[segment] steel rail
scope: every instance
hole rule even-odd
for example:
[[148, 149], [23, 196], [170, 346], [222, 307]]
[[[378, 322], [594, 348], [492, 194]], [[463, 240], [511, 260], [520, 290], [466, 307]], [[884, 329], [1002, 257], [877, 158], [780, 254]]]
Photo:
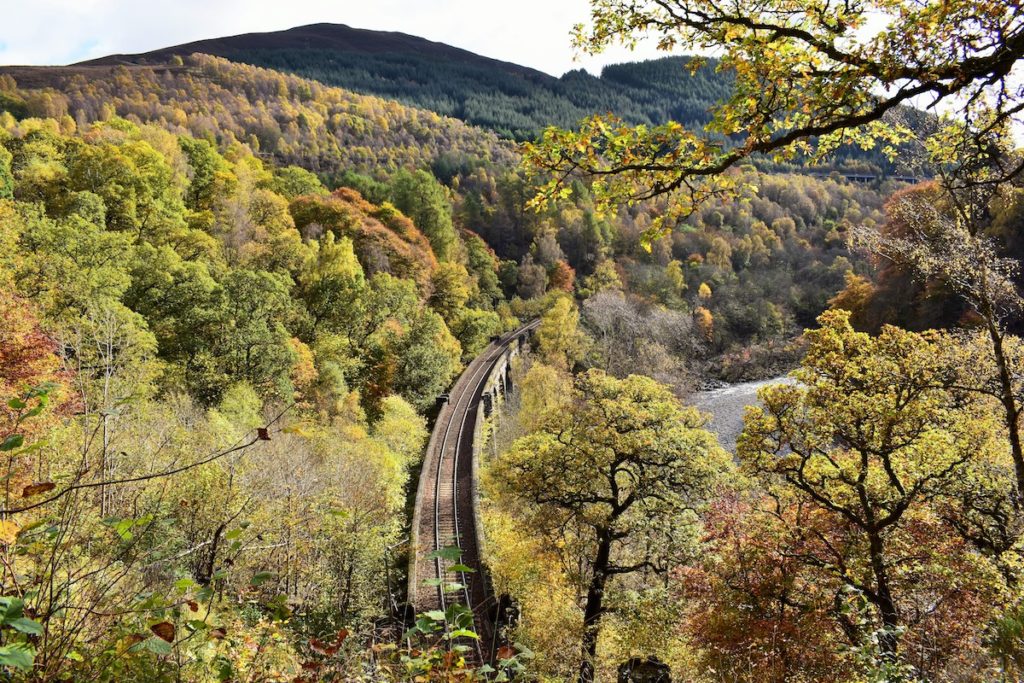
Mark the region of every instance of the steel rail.
[[[469, 416], [494, 368], [511, 344], [535, 328], [540, 321], [533, 321], [501, 337], [470, 363], [473, 367], [456, 384], [460, 386], [457, 394], [449, 399], [448, 410], [441, 411], [446, 424], [441, 441], [436, 447], [437, 461], [434, 473], [433, 491], [434, 549], [434, 574], [438, 583], [437, 596], [441, 611], [446, 611], [448, 604], [445, 588], [447, 572], [439, 552], [445, 548], [442, 537], [442, 514], [445, 507], [451, 510], [455, 544], [462, 548], [464, 544], [461, 532], [459, 501], [459, 464]], [[459, 571], [459, 579], [462, 595], [468, 608], [473, 612], [474, 627], [478, 621], [470, 584], [464, 571]], [[447, 481], [443, 471], [449, 459], [447, 453], [450, 443], [452, 448], [451, 467], [451, 500], [447, 502], [442, 494], [442, 482]], [[480, 637], [475, 642], [476, 655], [481, 663], [485, 661]], [[479, 556], [480, 539], [475, 538], [475, 528], [472, 528], [473, 542]], [[478, 572], [483, 571], [481, 558], [477, 556]], [[458, 429], [453, 432], [453, 425], [458, 420]], [[486, 594], [486, 585], [481, 582], [481, 589]], [[480, 582], [485, 581], [481, 573]], [[469, 498], [473, 501], [473, 491]], [[452, 436], [457, 440], [451, 443]], [[481, 615], [481, 623], [485, 617]]]

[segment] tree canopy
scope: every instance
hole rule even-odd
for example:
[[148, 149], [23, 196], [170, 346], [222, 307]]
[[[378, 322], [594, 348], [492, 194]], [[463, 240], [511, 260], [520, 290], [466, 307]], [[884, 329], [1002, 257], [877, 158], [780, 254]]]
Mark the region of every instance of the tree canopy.
[[[662, 49], [694, 49], [716, 53], [720, 69], [734, 75], [734, 90], [717, 108], [705, 132], [671, 122], [658, 126], [631, 126], [614, 116], [590, 117], [576, 132], [549, 128], [538, 143], [526, 146], [526, 164], [549, 180], [537, 200], [568, 192], [564, 180], [579, 173], [591, 179], [605, 206], [672, 193], [677, 203], [672, 213], [684, 216], [712, 196], [735, 189], [736, 181], [726, 172], [753, 155], [767, 155], [778, 160], [825, 157], [845, 142], [886, 145], [891, 153], [910, 133], [900, 108], [905, 105], [940, 106], [961, 122], [965, 135], [982, 134], [1019, 116], [1024, 105], [1018, 62], [1024, 57], [1024, 23], [1019, 3], [875, 1], [843, 4], [828, 0], [795, 3], [779, 0], [754, 6], [724, 5], [706, 0], [591, 1], [591, 22], [576, 27], [575, 42], [582, 51], [596, 53], [614, 44], [632, 45], [649, 38]], [[735, 144], [724, 145], [721, 135], [734, 139]]]

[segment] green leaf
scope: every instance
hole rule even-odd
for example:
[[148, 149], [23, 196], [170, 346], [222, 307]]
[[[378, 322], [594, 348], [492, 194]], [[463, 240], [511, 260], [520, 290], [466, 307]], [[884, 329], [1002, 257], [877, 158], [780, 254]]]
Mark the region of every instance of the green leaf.
[[452, 562], [456, 562], [461, 558], [463, 551], [459, 548], [455, 546], [451, 546], [433, 552], [428, 555], [428, 559], [435, 559], [440, 558]]
[[522, 659], [531, 659], [535, 656], [532, 650], [530, 650], [526, 645], [516, 642], [512, 644], [514, 648], [518, 653], [518, 657]]
[[8, 407], [14, 410], [19, 410], [24, 409], [28, 405], [22, 400], [17, 398], [13, 398], [8, 403]]
[[8, 597], [0, 597], [0, 625], [6, 624], [13, 620], [23, 616], [24, 605], [24, 601], [18, 598]]
[[193, 632], [197, 631], [206, 630], [211, 628], [210, 624], [205, 621], [198, 619], [187, 621], [185, 625], [187, 629]]
[[11, 667], [23, 671], [29, 671], [32, 667], [35, 655], [34, 649], [25, 644], [15, 644], [13, 645], [0, 647], [0, 667]]
[[9, 626], [20, 632], [32, 635], [42, 635], [43, 629], [39, 623], [30, 619], [22, 617], [10, 620], [5, 620], [5, 625]]
[[452, 571], [467, 573], [472, 573], [476, 570], [466, 565], [461, 564], [455, 564], [448, 568]]
[[470, 630], [466, 629], [457, 629], [452, 631], [448, 636], [452, 639], [461, 637], [465, 637], [475, 639], [479, 639], [479, 636], [474, 632]]
[[4, 452], [13, 450], [21, 447], [24, 442], [24, 437], [19, 434], [12, 434], [5, 438], [3, 442], [0, 445], [0, 451]]
[[145, 650], [157, 655], [162, 656], [170, 655], [173, 650], [172, 645], [160, 638], [153, 636], [133, 646], [130, 651], [140, 651]]
[[261, 585], [274, 577], [274, 573], [263, 571], [255, 574], [252, 578], [250, 582], [251, 586], [257, 586]]
[[180, 579], [174, 583], [174, 587], [179, 591], [183, 592], [195, 586], [196, 582], [192, 579], [187, 577], [183, 577], [185, 578]]
[[145, 515], [137, 519], [109, 517], [103, 520], [103, 523], [111, 527], [123, 541], [127, 542], [132, 540], [134, 536], [132, 529], [138, 526], [144, 526], [149, 524], [153, 519], [153, 515]]
[[80, 662], [84, 661], [83, 656], [79, 653], [75, 651], [71, 651], [66, 654], [66, 658], [73, 661]]
[[433, 610], [425, 613], [426, 617], [435, 621], [445, 621], [445, 612], [438, 610]]

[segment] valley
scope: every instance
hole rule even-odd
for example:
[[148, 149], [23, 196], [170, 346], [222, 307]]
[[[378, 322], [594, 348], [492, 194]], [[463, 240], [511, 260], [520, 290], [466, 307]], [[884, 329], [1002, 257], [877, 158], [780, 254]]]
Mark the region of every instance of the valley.
[[1024, 163], [1016, 132], [1023, 123], [1024, 15], [1016, 3], [942, 2], [844, 5], [825, 0], [736, 4], [587, 0], [569, 42], [590, 57], [645, 39], [665, 56], [554, 75], [405, 33], [352, 28], [333, 8], [317, 23], [127, 53], [108, 27], [78, 22], [120, 49], [73, 65], [0, 65], [0, 531], [0, 678], [12, 681], [290, 682], [596, 681], [978, 683], [1024, 676], [1023, 562], [1024, 415]]

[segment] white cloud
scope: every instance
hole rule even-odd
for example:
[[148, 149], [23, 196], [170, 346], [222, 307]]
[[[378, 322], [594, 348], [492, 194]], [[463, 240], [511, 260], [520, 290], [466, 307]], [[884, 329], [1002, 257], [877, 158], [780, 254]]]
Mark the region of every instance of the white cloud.
[[621, 49], [575, 62], [569, 36], [572, 25], [589, 17], [588, 0], [520, 0], [512, 4], [504, 0], [288, 0], [173, 0], [169, 2], [142, 2], [131, 0], [0, 0], [0, 64], [62, 64], [118, 53], [141, 52], [196, 40], [256, 31], [272, 31], [318, 22], [344, 23], [359, 28], [399, 31], [454, 45], [490, 57], [518, 63], [557, 75], [580, 66], [596, 73], [603, 64], [658, 56], [652, 46], [633, 53]]

